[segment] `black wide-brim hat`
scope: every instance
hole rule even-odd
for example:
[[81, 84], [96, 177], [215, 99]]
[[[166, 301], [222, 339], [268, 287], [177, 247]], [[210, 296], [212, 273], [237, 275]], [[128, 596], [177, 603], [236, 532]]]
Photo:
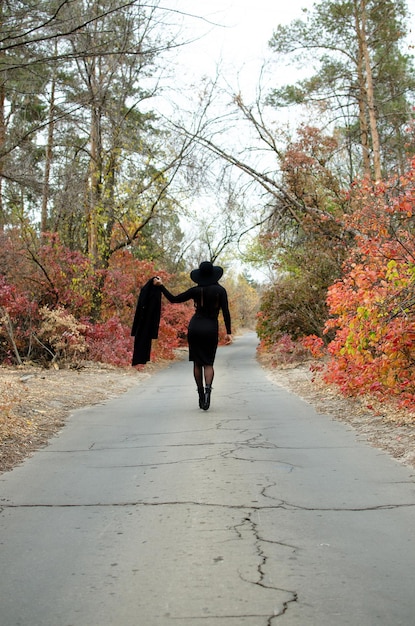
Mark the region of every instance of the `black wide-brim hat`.
[[190, 274], [190, 278], [196, 283], [201, 286], [205, 286], [210, 285], [216, 283], [220, 279], [223, 274], [223, 269], [219, 266], [214, 266], [210, 261], [205, 261], [199, 264], [199, 268], [192, 270]]

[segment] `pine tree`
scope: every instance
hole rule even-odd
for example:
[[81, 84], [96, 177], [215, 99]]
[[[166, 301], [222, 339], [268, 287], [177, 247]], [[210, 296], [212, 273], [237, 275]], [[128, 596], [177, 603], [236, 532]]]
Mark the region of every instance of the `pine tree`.
[[[316, 105], [329, 114], [333, 125], [342, 130], [352, 158], [351, 179], [358, 173], [378, 179], [391, 169], [403, 169], [405, 160], [405, 145], [404, 128], [410, 118], [410, 101], [415, 93], [415, 71], [410, 58], [401, 51], [406, 33], [405, 22], [407, 10], [403, 0], [324, 0], [314, 6], [314, 10], [303, 20], [297, 20], [286, 26], [280, 26], [276, 29], [270, 42], [271, 49], [278, 55], [291, 55], [305, 65], [308, 61], [314, 71], [313, 75], [293, 85], [287, 85], [273, 90], [268, 101], [276, 107], [295, 103]], [[357, 164], [354, 148], [358, 144], [361, 149], [361, 160]]]

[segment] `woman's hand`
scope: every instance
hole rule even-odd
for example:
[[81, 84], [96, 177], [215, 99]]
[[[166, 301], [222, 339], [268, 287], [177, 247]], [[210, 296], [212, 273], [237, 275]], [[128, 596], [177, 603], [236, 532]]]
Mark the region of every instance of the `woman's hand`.
[[232, 343], [233, 342], [233, 338], [231, 334], [226, 334], [225, 339], [225, 344], [228, 345]]
[[158, 276], [157, 276], [153, 278], [153, 285], [156, 286], [161, 286], [163, 284], [161, 278]]

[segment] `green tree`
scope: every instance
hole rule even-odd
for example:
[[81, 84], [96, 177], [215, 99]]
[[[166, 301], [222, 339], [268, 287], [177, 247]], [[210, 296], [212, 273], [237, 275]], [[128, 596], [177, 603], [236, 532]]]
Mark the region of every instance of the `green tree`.
[[[7, 224], [23, 218], [30, 210], [35, 208], [41, 192], [39, 181], [41, 177], [43, 152], [38, 140], [45, 123], [47, 108], [43, 95], [51, 69], [44, 63], [34, 64], [34, 52], [21, 41], [22, 33], [32, 31], [37, 23], [45, 19], [46, 3], [42, 1], [35, 6], [25, 0], [10, 3], [0, 0], [0, 27], [2, 35], [0, 46], [0, 230]], [[49, 47], [46, 41], [39, 49], [38, 54], [45, 55]]]
[[5, 2], [0, 1], [3, 37], [0, 42], [0, 169], [1, 226], [11, 222], [15, 213], [21, 221], [28, 216], [33, 225], [39, 218], [40, 231], [56, 231], [68, 247], [90, 253], [97, 267], [106, 267], [112, 252], [131, 245], [161, 207], [173, 206], [168, 190], [188, 149], [189, 140], [173, 146], [147, 102], [159, 91], [158, 80], [164, 64], [164, 55], [173, 46], [180, 45], [166, 21], [166, 12], [157, 2], [145, 6], [137, 0], [123, 3], [101, 0], [86, 3], [81, 0], [41, 2], [34, 8], [28, 0]]
[[[278, 25], [270, 42], [271, 49], [278, 55], [290, 55], [303, 64], [315, 68], [314, 74], [292, 85], [287, 85], [274, 89], [268, 98], [274, 107], [305, 103], [315, 105], [329, 114], [333, 125], [342, 130], [351, 155], [350, 162], [350, 179], [360, 172], [377, 180], [391, 168], [403, 169], [405, 164], [405, 147], [404, 128], [410, 118], [410, 103], [415, 93], [415, 72], [409, 56], [401, 50], [407, 31], [406, 22], [408, 15], [405, 3], [401, 0], [324, 0], [313, 7], [304, 20], [296, 20], [287, 26]], [[363, 166], [356, 165], [356, 152], [353, 148], [360, 145]]]
[[[112, 251], [113, 231], [127, 213], [127, 193], [145, 194], [147, 198], [151, 195], [149, 206], [153, 207], [155, 198], [162, 198], [161, 188], [169, 183], [164, 171], [161, 142], [156, 139], [159, 133], [154, 124], [154, 114], [142, 111], [142, 103], [154, 93], [143, 85], [155, 71], [155, 60], [159, 58], [161, 49], [166, 50], [170, 45], [169, 40], [159, 41], [160, 33], [155, 15], [156, 8], [144, 8], [137, 2], [112, 12], [108, 0], [95, 0], [86, 12], [82, 2], [73, 2], [66, 6], [66, 22], [78, 24], [82, 15], [86, 22], [67, 42], [67, 55], [75, 59], [67, 64], [70, 78], [65, 85], [68, 100], [77, 110], [72, 123], [77, 124], [79, 140], [72, 145], [73, 156], [79, 151], [79, 163], [82, 167], [84, 180], [83, 191], [84, 222], [86, 230], [86, 248], [97, 266], [105, 266]], [[125, 245], [131, 244], [130, 237], [126, 236]], [[102, 16], [98, 21], [91, 18], [98, 14]]]

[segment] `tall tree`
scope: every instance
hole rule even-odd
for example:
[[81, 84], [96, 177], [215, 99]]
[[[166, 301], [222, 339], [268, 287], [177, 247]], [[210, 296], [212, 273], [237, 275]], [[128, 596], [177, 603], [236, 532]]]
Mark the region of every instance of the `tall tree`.
[[[391, 168], [402, 168], [404, 163], [405, 142], [395, 140], [393, 150], [387, 140], [393, 135], [402, 138], [410, 116], [410, 102], [415, 94], [415, 72], [410, 57], [402, 51], [406, 28], [407, 9], [403, 0], [324, 0], [316, 5], [304, 20], [296, 20], [287, 26], [278, 26], [270, 42], [271, 49], [278, 55], [291, 55], [316, 69], [313, 75], [295, 84], [274, 89], [270, 95], [269, 101], [275, 106], [283, 106], [295, 103], [309, 103], [331, 113], [331, 121], [336, 127], [341, 128], [352, 144], [359, 143], [362, 151], [363, 173], [377, 179]], [[349, 176], [352, 180], [360, 168], [353, 166]], [[383, 148], [388, 143], [388, 149]]]
[[32, 31], [38, 21], [45, 19], [45, 3], [41, 2], [34, 6], [26, 0], [10, 3], [2, 1], [0, 6], [2, 38], [0, 44], [0, 151], [1, 203], [0, 222], [2, 226], [35, 207], [41, 188], [39, 183], [42, 155], [38, 143], [40, 132], [45, 122], [46, 107], [42, 96], [48, 79], [49, 71], [47, 64], [39, 61], [39, 57], [45, 54], [48, 44], [39, 47], [36, 56], [38, 63], [34, 64], [34, 51], [19, 41], [22, 33]]
[[187, 150], [189, 139], [173, 148], [147, 101], [159, 92], [159, 76], [163, 70], [163, 54], [179, 44], [166, 24], [166, 11], [156, 2], [144, 5], [138, 0], [124, 2], [109, 0], [46, 0], [33, 7], [30, 0], [16, 0], [9, 4], [0, 0], [3, 38], [0, 42], [0, 169], [2, 210], [0, 223], [4, 225], [10, 218], [6, 213], [13, 210], [23, 217], [25, 210], [34, 209], [30, 217], [40, 216], [40, 231], [57, 230], [70, 248], [88, 251], [97, 267], [105, 266], [113, 251], [132, 245], [159, 207], [174, 206], [168, 197], [168, 189]]

